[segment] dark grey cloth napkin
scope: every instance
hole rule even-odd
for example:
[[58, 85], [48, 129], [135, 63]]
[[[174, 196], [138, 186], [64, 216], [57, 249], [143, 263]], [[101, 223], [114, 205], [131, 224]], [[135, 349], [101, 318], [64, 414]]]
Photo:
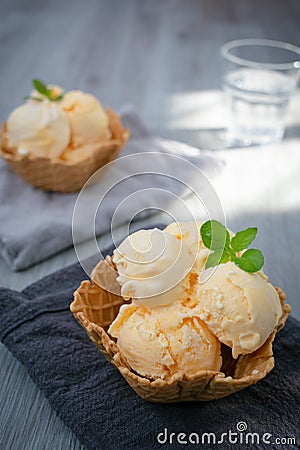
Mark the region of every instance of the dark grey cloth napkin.
[[[72, 300], [72, 293], [86, 276], [78, 263], [53, 274], [30, 286], [20, 293], [7, 289], [0, 289], [0, 339], [6, 346], [26, 367], [29, 374], [42, 391], [60, 418], [70, 427], [87, 449], [125, 450], [199, 448], [245, 449], [260, 448], [289, 449], [300, 448], [300, 323], [290, 316], [285, 327], [276, 338], [274, 349], [276, 362], [275, 369], [262, 381], [257, 384], [226, 398], [205, 403], [151, 404], [138, 397], [118, 372], [102, 355], [92, 343], [69, 311], [69, 305]], [[276, 439], [295, 438], [296, 444], [275, 444]], [[256, 434], [249, 442], [245, 444], [246, 432]], [[222, 433], [228, 433], [220, 444], [213, 444], [214, 434], [217, 442], [221, 440]], [[190, 442], [196, 442], [197, 436], [201, 439], [199, 446]], [[185, 444], [178, 443], [178, 439], [189, 442]], [[103, 253], [112, 253], [112, 248]], [[204, 433], [215, 433], [209, 437]], [[264, 437], [270, 444], [263, 442]]]
[[[11, 171], [4, 161], [0, 160], [0, 253], [13, 270], [21, 270], [39, 262], [60, 251], [72, 245], [72, 218], [74, 207], [78, 194], [49, 193], [38, 190], [30, 186]], [[165, 140], [156, 136], [148, 130], [132, 107], [126, 107], [121, 114], [123, 124], [131, 130], [131, 137], [119, 156], [135, 155], [135, 160], [124, 160], [124, 164], [109, 169], [106, 182], [114, 184], [113, 180], [119, 177], [123, 179], [122, 183], [115, 183], [112, 190], [105, 182], [105, 178], [100, 178], [98, 184], [86, 190], [83, 202], [91, 216], [91, 223], [94, 219], [94, 211], [89, 210], [89, 205], [93, 204], [101, 198], [101, 189], [108, 192], [97, 213], [94, 232], [98, 235], [109, 230], [112, 217], [117, 207], [125, 199], [135, 192], [152, 187], [166, 191], [170, 191], [181, 197], [186, 194], [186, 189], [173, 179], [167, 177], [144, 173], [139, 176], [126, 177], [133, 166], [136, 172], [145, 172], [150, 163], [143, 156], [150, 152], [158, 152], [152, 159], [154, 169], [159, 172], [163, 169], [170, 172], [175, 178], [182, 177], [188, 180], [187, 171], [179, 158], [183, 158], [202, 170], [208, 176], [213, 176], [223, 164], [211, 152], [203, 151], [178, 142]], [[129, 208], [126, 203], [115, 217], [114, 226], [118, 226], [130, 219], [136, 212], [153, 205], [157, 208], [166, 203], [161, 193], [147, 191], [148, 194], [133, 198]], [[92, 230], [86, 225], [86, 210], [82, 212], [83, 224], [77, 225], [82, 228], [76, 231], [77, 242], [91, 238], [93, 234]], [[174, 156], [173, 168], [165, 156], [170, 154]], [[152, 211], [147, 210], [140, 218], [144, 217]], [[142, 152], [142, 157], [137, 156]]]

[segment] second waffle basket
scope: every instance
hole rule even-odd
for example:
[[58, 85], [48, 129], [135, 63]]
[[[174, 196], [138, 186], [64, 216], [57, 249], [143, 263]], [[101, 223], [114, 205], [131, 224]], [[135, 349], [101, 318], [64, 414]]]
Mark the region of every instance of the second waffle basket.
[[[108, 256], [96, 266], [91, 276], [92, 282], [87, 280], [82, 282], [80, 286], [74, 293], [74, 300], [70, 307], [75, 317], [85, 330], [93, 342], [103, 354], [119, 371], [136, 393], [146, 400], [153, 402], [165, 403], [187, 401], [207, 401], [222, 398], [247, 387], [264, 378], [274, 368], [274, 359], [272, 346], [276, 333], [282, 329], [290, 311], [290, 306], [284, 303], [285, 295], [281, 289], [277, 288], [282, 307], [282, 315], [278, 325], [262, 347], [249, 355], [240, 355], [236, 361], [231, 357], [231, 349], [222, 345], [223, 364], [220, 372], [200, 370], [197, 374], [190, 376], [182, 374], [177, 374], [167, 381], [160, 379], [151, 380], [141, 376], [134, 372], [122, 356], [115, 342], [106, 332], [109, 326], [117, 315], [120, 307], [125, 302], [121, 296], [109, 291], [121, 292], [116, 279], [116, 273], [110, 257]], [[106, 286], [107, 290], [100, 286]]]
[[12, 170], [27, 182], [37, 188], [48, 191], [64, 192], [65, 193], [79, 191], [90, 177], [94, 173], [101, 167], [115, 159], [128, 139], [130, 134], [128, 129], [123, 128], [120, 118], [114, 111], [107, 109], [106, 111], [109, 121], [109, 126], [112, 136], [110, 140], [102, 142], [84, 159], [77, 161], [70, 161], [61, 159], [53, 160], [44, 157], [36, 158], [31, 158], [27, 155], [19, 155], [14, 150], [9, 148], [6, 135], [6, 125], [3, 123], [2, 132], [2, 136], [0, 148], [0, 156], [8, 163]]

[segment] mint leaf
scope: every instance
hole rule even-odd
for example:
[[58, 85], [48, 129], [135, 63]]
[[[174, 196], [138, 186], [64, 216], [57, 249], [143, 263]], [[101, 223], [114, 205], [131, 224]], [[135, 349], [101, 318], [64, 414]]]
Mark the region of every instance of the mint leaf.
[[35, 89], [41, 94], [47, 97], [48, 98], [50, 98], [51, 94], [51, 92], [43, 82], [37, 79], [32, 80], [32, 82]]
[[212, 267], [230, 261], [234, 262], [240, 269], [250, 273], [256, 272], [262, 268], [264, 264], [264, 258], [262, 252], [256, 249], [251, 249], [247, 250], [239, 257], [237, 253], [247, 248], [255, 238], [257, 233], [257, 228], [255, 227], [250, 228], [237, 232], [235, 236], [230, 240], [230, 235], [228, 230], [219, 222], [215, 220], [211, 220], [204, 223], [200, 228], [200, 232], [203, 243], [206, 247], [213, 251], [206, 260], [205, 268]]
[[212, 250], [222, 250], [229, 247], [230, 241], [230, 236], [228, 230], [219, 222], [215, 220], [211, 220], [204, 223], [201, 227], [200, 231], [201, 237], [203, 242], [206, 247]]
[[205, 266], [206, 269], [212, 267], [216, 266], [223, 263], [230, 261], [231, 256], [227, 249], [223, 249], [225, 250], [216, 250], [211, 254], [208, 257]]
[[244, 230], [237, 232], [235, 236], [231, 239], [231, 245], [232, 249], [236, 252], [239, 252], [247, 248], [255, 238], [257, 234], [257, 229], [258, 228], [254, 227], [252, 228], [248, 228]]
[[240, 257], [236, 257], [234, 261], [237, 266], [241, 269], [247, 272], [253, 273], [256, 272], [262, 268], [264, 264], [264, 257], [261, 251], [257, 249], [249, 249]]

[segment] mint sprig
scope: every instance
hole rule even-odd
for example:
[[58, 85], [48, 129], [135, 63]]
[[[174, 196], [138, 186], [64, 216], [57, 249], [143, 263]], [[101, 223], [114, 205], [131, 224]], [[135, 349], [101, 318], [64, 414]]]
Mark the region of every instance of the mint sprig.
[[[53, 96], [52, 89], [49, 89], [41, 80], [35, 79], [32, 82], [33, 86], [37, 92], [38, 92], [44, 97], [51, 101], [57, 102], [58, 101], [62, 100], [64, 96], [63, 93], [57, 96]], [[24, 100], [29, 100], [29, 99], [37, 101], [42, 101], [42, 99], [38, 97], [30, 96], [26, 96], [25, 98], [24, 96]]]
[[206, 262], [205, 268], [213, 267], [230, 261], [234, 262], [239, 268], [247, 272], [252, 273], [256, 272], [262, 268], [264, 264], [264, 257], [261, 251], [257, 249], [247, 249], [240, 257], [236, 254], [246, 249], [250, 245], [257, 235], [257, 227], [248, 228], [238, 232], [230, 240], [230, 234], [226, 227], [216, 220], [211, 220], [206, 222], [201, 226], [200, 233], [204, 245], [212, 251]]

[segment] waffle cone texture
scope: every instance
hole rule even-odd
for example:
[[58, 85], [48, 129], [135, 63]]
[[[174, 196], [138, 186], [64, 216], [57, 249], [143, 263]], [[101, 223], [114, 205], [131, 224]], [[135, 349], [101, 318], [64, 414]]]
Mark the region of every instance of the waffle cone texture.
[[[181, 373], [175, 374], [168, 380], [157, 379], [153, 380], [143, 377], [134, 372], [122, 356], [115, 341], [105, 332], [117, 315], [120, 308], [124, 301], [121, 295], [113, 294], [110, 290], [114, 292], [121, 292], [116, 280], [116, 274], [110, 256], [96, 266], [91, 276], [92, 282], [87, 280], [82, 282], [80, 286], [74, 293], [74, 300], [71, 304], [70, 308], [77, 320], [83, 327], [93, 342], [103, 354], [117, 369], [139, 396], [151, 402], [166, 403], [185, 401], [205, 401], [217, 399], [227, 396], [247, 387], [264, 378], [274, 368], [274, 361], [272, 345], [277, 332], [283, 328], [291, 307], [285, 303], [285, 294], [280, 288], [276, 288], [279, 295], [282, 307], [282, 315], [277, 326], [264, 344], [256, 351], [250, 354], [239, 356], [235, 361], [231, 355], [231, 349], [222, 344], [222, 350], [223, 364], [220, 372], [201, 370], [192, 376]], [[101, 287], [106, 286], [108, 291]]]
[[62, 159], [53, 160], [43, 157], [33, 158], [28, 155], [20, 155], [13, 149], [9, 148], [6, 133], [6, 123], [2, 127], [2, 136], [0, 148], [0, 156], [6, 161], [13, 171], [31, 185], [42, 190], [68, 193], [80, 190], [93, 173], [103, 166], [115, 159], [128, 139], [130, 134], [128, 129], [123, 129], [119, 116], [109, 108], [105, 110], [109, 120], [109, 126], [112, 136], [110, 140], [104, 141], [99, 143], [92, 152], [88, 152], [86, 158], [78, 161], [70, 161]]

